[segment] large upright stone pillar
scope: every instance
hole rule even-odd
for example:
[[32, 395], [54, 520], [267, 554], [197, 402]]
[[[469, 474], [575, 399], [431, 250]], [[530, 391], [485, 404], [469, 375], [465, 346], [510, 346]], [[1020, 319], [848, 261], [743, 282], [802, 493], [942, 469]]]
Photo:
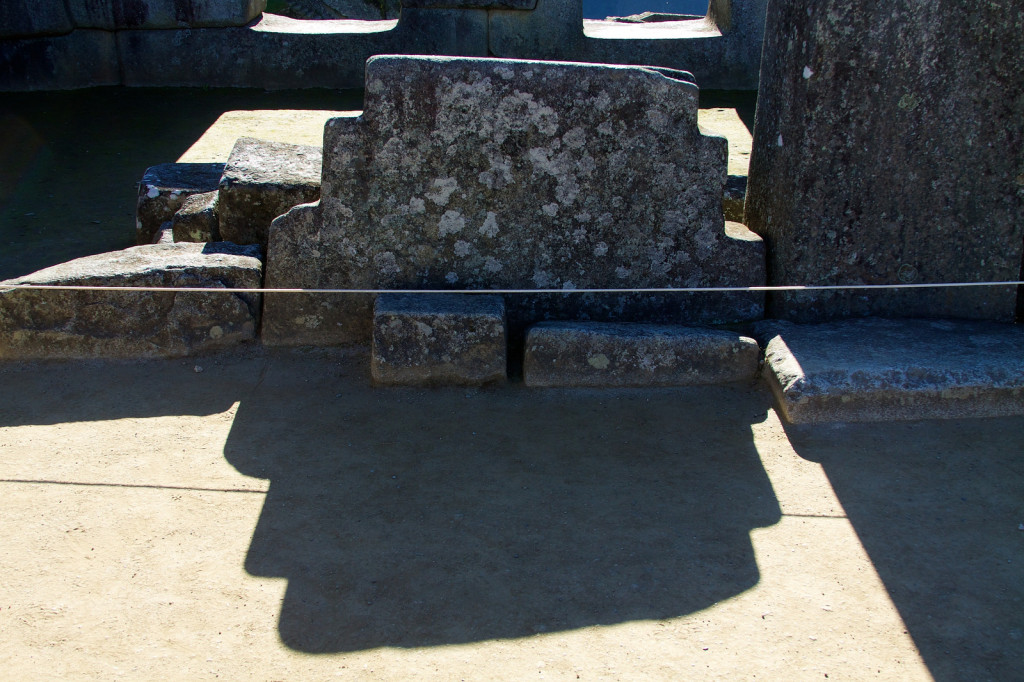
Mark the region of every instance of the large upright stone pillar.
[[[1024, 226], [1024, 4], [1019, 0], [968, 3], [952, 0], [771, 0], [768, 10], [746, 209], [747, 225], [767, 239], [770, 277], [771, 284], [861, 284], [999, 281], [1016, 280], [1020, 274]], [[923, 289], [867, 293], [863, 291], [787, 293], [771, 296], [769, 314], [798, 321], [868, 315], [1013, 319], [1016, 289], [1005, 285], [997, 288]]]

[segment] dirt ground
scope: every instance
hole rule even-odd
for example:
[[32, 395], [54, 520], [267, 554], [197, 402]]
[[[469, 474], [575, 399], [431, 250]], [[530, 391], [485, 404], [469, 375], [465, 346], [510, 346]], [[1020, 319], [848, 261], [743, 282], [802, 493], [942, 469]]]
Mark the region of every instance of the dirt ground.
[[0, 365], [0, 488], [4, 492], [0, 522], [0, 667], [8, 679], [436, 679], [440, 680], [605, 679], [1015, 679], [1024, 660], [1024, 466], [1024, 418], [794, 428], [781, 425], [763, 385], [647, 390], [530, 390], [517, 383], [486, 389], [382, 389], [370, 387], [365, 352], [249, 350], [190, 360]]

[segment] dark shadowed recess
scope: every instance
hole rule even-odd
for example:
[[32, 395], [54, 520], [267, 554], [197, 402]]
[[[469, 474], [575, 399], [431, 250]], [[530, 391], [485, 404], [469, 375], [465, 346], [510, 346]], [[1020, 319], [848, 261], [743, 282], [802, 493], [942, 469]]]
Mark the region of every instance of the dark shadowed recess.
[[362, 105], [362, 91], [301, 90], [268, 92], [249, 89], [144, 88], [107, 87], [65, 92], [5, 93], [0, 98], [0, 280], [22, 275], [74, 258], [134, 246], [137, 185], [147, 167], [177, 160], [223, 112], [238, 109], [359, 109]]
[[[884, 431], [869, 425], [787, 427], [788, 436], [801, 457], [820, 462], [932, 675], [938, 680], [1020, 680], [1024, 649], [1024, 531], [1019, 529], [1024, 521], [1024, 418], [912, 422], [886, 425]], [[898, 443], [917, 442], [914, 448], [901, 448]]]
[[[752, 442], [750, 425], [765, 417], [767, 395], [753, 386], [633, 391], [536, 391], [514, 384], [488, 389], [371, 389], [362, 377], [342, 379], [343, 364], [318, 373], [306, 372], [287, 355], [273, 356], [258, 388], [242, 400], [225, 448], [226, 458], [244, 474], [270, 479], [269, 491], [245, 563], [250, 574], [288, 579], [280, 616], [280, 636], [289, 647], [306, 652], [354, 651], [383, 646], [420, 647], [517, 637], [589, 626], [682, 616], [744, 592], [760, 580], [749, 531], [778, 521], [780, 510]], [[729, 418], [712, 406], [739, 405]]]

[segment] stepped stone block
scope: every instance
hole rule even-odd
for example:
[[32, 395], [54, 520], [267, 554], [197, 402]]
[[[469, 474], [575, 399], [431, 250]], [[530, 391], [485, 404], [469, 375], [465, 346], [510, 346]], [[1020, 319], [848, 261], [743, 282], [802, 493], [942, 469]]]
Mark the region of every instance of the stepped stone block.
[[779, 321], [767, 321], [758, 325], [757, 334], [765, 347], [765, 375], [784, 417], [792, 423], [896, 420], [1024, 415], [1024, 327], [986, 322], [866, 318], [818, 324], [801, 325]]
[[[293, 288], [557, 289], [758, 285], [765, 280], [763, 243], [740, 224], [723, 222], [722, 199], [726, 173], [726, 140], [701, 134], [697, 125], [697, 88], [686, 73], [651, 68], [488, 59], [386, 56], [367, 61], [366, 109], [361, 116], [332, 118], [326, 125], [322, 200], [294, 209], [273, 223], [268, 254], [267, 286]], [[745, 292], [725, 294], [519, 294], [506, 297], [511, 333], [521, 337], [527, 325], [551, 318], [663, 322], [720, 323], [761, 318], [763, 294]], [[267, 295], [263, 341], [281, 345], [365, 343], [369, 300], [350, 295]]]
[[265, 250], [267, 243], [267, 234], [271, 222], [294, 206], [317, 200], [320, 194], [322, 152], [320, 147], [284, 143], [243, 137], [236, 142], [225, 166], [219, 185], [218, 215], [221, 238], [239, 244], [260, 244]]
[[170, 221], [189, 196], [217, 190], [224, 167], [222, 163], [166, 163], [148, 168], [144, 174], [140, 184], [136, 212], [136, 236], [138, 244], [150, 244], [164, 223]]
[[371, 371], [375, 383], [391, 385], [481, 385], [503, 380], [506, 376], [506, 332], [504, 303], [500, 296], [472, 294], [464, 295], [417, 295], [396, 293], [379, 295], [374, 308]]
[[218, 191], [191, 195], [185, 199], [180, 209], [175, 213], [171, 222], [174, 242], [200, 242], [221, 241], [218, 220]]
[[566, 322], [550, 322], [536, 325], [529, 330], [525, 344], [524, 383], [532, 387], [623, 387], [699, 385], [751, 380], [756, 376], [759, 362], [759, 348], [753, 339], [728, 331], [667, 325]]
[[0, 283], [0, 359], [60, 359], [106, 357], [175, 357], [217, 349], [254, 339], [260, 315], [260, 295], [252, 294], [149, 292], [124, 292], [4, 289], [4, 284], [27, 284], [172, 287], [259, 288], [263, 268], [258, 248], [223, 244], [165, 244], [137, 246], [125, 250], [77, 259], [13, 280]]
[[[1019, 3], [910, 2], [906, 0], [790, 0], [769, 5], [745, 214], [746, 223], [769, 241], [771, 285], [877, 284], [1012, 281], [1020, 276], [1024, 238], [1024, 110], [1020, 75], [1024, 70], [1024, 14]], [[771, 315], [801, 323], [858, 316], [941, 317], [1013, 321], [1015, 313], [1016, 286], [945, 289], [780, 292], [771, 294]]]

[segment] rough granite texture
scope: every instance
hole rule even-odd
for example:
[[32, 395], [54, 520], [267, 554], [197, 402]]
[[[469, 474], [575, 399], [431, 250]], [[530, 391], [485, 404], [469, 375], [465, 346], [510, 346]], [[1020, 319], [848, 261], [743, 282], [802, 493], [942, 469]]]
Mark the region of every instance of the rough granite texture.
[[378, 297], [374, 308], [371, 371], [375, 383], [387, 385], [481, 385], [504, 380], [506, 376], [506, 352], [507, 347], [504, 302], [500, 296], [442, 294], [436, 295], [383, 294]]
[[70, 33], [74, 28], [64, 0], [3, 0], [0, 4], [0, 38], [25, 37], [36, 37], [50, 35], [58, 35]]
[[401, 0], [288, 0], [286, 16], [298, 19], [319, 20], [347, 19], [368, 20], [397, 19], [400, 15], [402, 7]]
[[219, 192], [214, 191], [198, 194], [193, 194], [185, 199], [181, 207], [174, 215], [171, 222], [174, 242], [202, 242], [221, 241], [219, 228], [218, 207]]
[[218, 214], [221, 239], [239, 244], [260, 244], [265, 250], [267, 242], [267, 233], [271, 222], [294, 206], [319, 199], [322, 155], [321, 147], [290, 144], [244, 137], [237, 140], [227, 161], [219, 185]]
[[[949, 0], [924, 3], [906, 0], [795, 0], [772, 3], [768, 16], [745, 215], [749, 227], [765, 237], [769, 245], [771, 285], [1007, 281], [1019, 278], [1024, 244], [1024, 10], [1019, 2], [965, 3]], [[926, 289], [866, 294], [862, 291], [773, 294], [769, 310], [773, 316], [804, 322], [851, 316], [952, 317], [1012, 321], [1017, 291], [1013, 286], [994, 288]]]
[[[741, 225], [724, 222], [721, 203], [725, 174], [725, 139], [700, 135], [696, 123], [697, 89], [686, 75], [647, 68], [460, 58], [377, 57], [367, 63], [366, 111], [360, 116], [327, 121], [321, 202], [296, 208], [273, 223], [268, 254], [267, 286], [290, 288], [434, 288], [441, 289], [641, 287], [758, 285], [765, 280], [763, 243]], [[584, 318], [603, 320], [718, 323], [760, 318], [763, 298], [760, 294], [569, 294], [506, 296], [512, 335], [541, 320]], [[285, 345], [366, 343], [369, 299], [349, 295], [270, 295], [265, 299], [264, 342]]]
[[126, 86], [258, 87], [268, 89], [292, 89], [300, 87], [363, 88], [366, 59], [374, 55], [397, 53], [487, 55], [487, 10], [448, 10], [407, 8], [398, 21], [303, 21], [267, 14], [249, 27], [168, 31], [119, 31], [116, 37]]
[[174, 215], [181, 207], [186, 198], [194, 194], [216, 191], [224, 168], [222, 163], [165, 163], [147, 169], [140, 183], [136, 212], [136, 236], [138, 244], [149, 244], [153, 242], [154, 236], [165, 222], [172, 220]]
[[3, 289], [3, 284], [34, 284], [120, 286], [178, 286], [224, 288], [256, 288], [260, 286], [262, 266], [257, 248], [223, 244], [164, 244], [140, 246], [70, 261], [20, 278], [0, 283], [0, 359], [58, 359], [108, 357], [169, 357], [189, 355], [253, 340], [259, 323], [260, 296], [255, 294], [222, 294], [155, 292], [119, 292]]
[[527, 334], [523, 369], [524, 383], [532, 387], [631, 387], [700, 385], [752, 380], [757, 374], [760, 351], [753, 339], [728, 331], [667, 325], [553, 322], [537, 324]]
[[524, 11], [525, 10], [534, 10], [538, 0], [402, 0], [402, 8], [444, 9], [503, 9]]
[[116, 36], [112, 32], [79, 29], [65, 35], [37, 37], [21, 39], [0, 39], [0, 90], [15, 91], [70, 89], [120, 84], [121, 80]]
[[793, 423], [894, 420], [1002, 416], [1024, 414], [1024, 327], [987, 322], [864, 318], [805, 326], [776, 320], [759, 324], [756, 334], [765, 346], [765, 376], [786, 419]]
[[[158, 232], [154, 236], [152, 244], [171, 244], [175, 242], [173, 226], [172, 221], [168, 221], [163, 224]], [[186, 242], [190, 240], [182, 240]]]
[[267, 0], [66, 0], [75, 24], [78, 28], [96, 28], [110, 31], [128, 29], [166, 29], [243, 26], [262, 14]]

